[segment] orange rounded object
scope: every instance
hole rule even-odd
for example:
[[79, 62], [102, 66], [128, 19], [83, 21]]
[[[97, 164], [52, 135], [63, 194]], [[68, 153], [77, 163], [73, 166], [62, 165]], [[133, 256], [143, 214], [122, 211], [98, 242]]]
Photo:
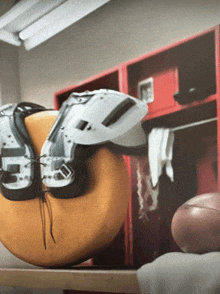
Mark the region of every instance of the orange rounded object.
[[219, 191], [214, 193], [209, 193], [196, 196], [186, 202], [178, 208], [173, 217], [171, 225], [172, 234], [175, 241], [182, 251], [189, 253], [203, 253], [215, 251], [220, 251], [220, 195]]
[[[129, 180], [126, 166], [121, 155], [115, 155], [105, 148], [101, 148], [88, 162], [90, 177], [90, 183], [89, 188], [84, 195], [71, 199], [58, 199], [49, 193], [45, 193], [46, 202], [42, 202], [39, 198], [23, 201], [10, 201], [0, 194], [0, 223], [1, 230], [0, 239], [3, 244], [9, 251], [22, 260], [31, 264], [44, 267], [59, 267], [80, 262], [92, 256], [93, 253], [110, 243], [115, 237], [119, 231], [125, 219], [130, 195]], [[56, 118], [57, 112], [51, 111], [45, 111], [28, 116], [25, 120], [26, 126], [34, 145], [35, 150], [40, 154], [41, 148]], [[42, 212], [44, 215], [42, 219]]]

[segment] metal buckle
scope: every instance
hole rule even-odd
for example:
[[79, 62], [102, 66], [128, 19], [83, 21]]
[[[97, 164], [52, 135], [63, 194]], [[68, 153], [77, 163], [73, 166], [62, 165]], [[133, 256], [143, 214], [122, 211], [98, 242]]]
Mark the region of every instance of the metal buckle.
[[69, 167], [65, 164], [63, 164], [60, 169], [61, 170], [59, 170], [62, 175], [65, 179], [67, 179], [75, 173], [73, 169]]

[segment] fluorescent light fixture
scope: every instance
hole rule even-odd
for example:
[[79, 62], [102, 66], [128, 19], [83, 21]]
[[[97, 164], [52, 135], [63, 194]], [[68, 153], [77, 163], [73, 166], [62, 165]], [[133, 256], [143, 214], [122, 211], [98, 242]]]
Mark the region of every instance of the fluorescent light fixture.
[[58, 7], [37, 21], [32, 25], [25, 30], [20, 32], [19, 36], [24, 39], [24, 45], [27, 50], [29, 50], [35, 47], [53, 36], [71, 25], [111, 0], [98, 0], [94, 1], [82, 0], [69, 0]]
[[17, 34], [9, 32], [3, 29], [0, 29], [0, 40], [5, 41], [3, 42], [9, 43], [16, 46], [20, 46], [22, 43]]
[[[21, 14], [11, 22], [7, 24], [4, 28], [5, 29], [12, 32], [20, 32], [40, 18], [44, 15], [48, 13], [67, 0], [39, 0], [37, 3], [30, 7], [30, 9], [24, 10], [22, 14]], [[18, 2], [21, 3], [23, 2]]]
[[[73, 7], [73, 6], [76, 1], [77, 0], [70, 0], [72, 1], [68, 1], [56, 8], [44, 16], [43, 16], [38, 20], [23, 30], [19, 33], [19, 37], [23, 40], [25, 40], [31, 37], [46, 27], [50, 25], [53, 25], [53, 23], [56, 19], [56, 22], [60, 20], [59, 19], [63, 18], [68, 12], [70, 5]], [[57, 27], [57, 23], [55, 26]]]
[[9, 24], [11, 22], [26, 11], [27, 10], [29, 9], [39, 1], [40, 0], [24, 0], [19, 2], [7, 12], [2, 16], [0, 18], [0, 28], [2, 28]]
[[25, 48], [29, 50], [37, 46], [76, 22], [111, 0], [34, 0], [21, 0], [0, 18], [0, 40], [4, 41], [17, 46], [24, 44]]

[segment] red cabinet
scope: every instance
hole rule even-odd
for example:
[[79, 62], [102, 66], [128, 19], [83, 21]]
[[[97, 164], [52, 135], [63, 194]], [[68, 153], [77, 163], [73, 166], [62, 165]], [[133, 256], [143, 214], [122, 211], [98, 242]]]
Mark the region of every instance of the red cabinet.
[[152, 98], [148, 105], [148, 118], [151, 116], [157, 115], [158, 111], [168, 109], [175, 106], [177, 102], [173, 98], [174, 93], [178, 91], [178, 70], [174, 66], [170, 68], [165, 68], [153, 73], [146, 79], [138, 83], [138, 95], [137, 95], [139, 99], [144, 99], [144, 95], [142, 90], [145, 85], [149, 83], [152, 85]]
[[[73, 91], [79, 92], [104, 88], [117, 90], [131, 95], [139, 99], [150, 99], [151, 101], [148, 105], [149, 111], [143, 121], [143, 126], [147, 134], [155, 127], [177, 128], [182, 125], [191, 124], [212, 118], [219, 117], [220, 101], [220, 90], [219, 25], [200, 34], [159, 49], [128, 61], [112, 69], [90, 78], [78, 84], [55, 93], [54, 100], [55, 109], [59, 109], [61, 105]], [[131, 264], [139, 266], [144, 263], [151, 261], [159, 255], [178, 249], [172, 239], [169, 226], [173, 211], [183, 202], [197, 194], [201, 180], [200, 176], [202, 168], [202, 159], [211, 154], [206, 151], [210, 148], [209, 138], [217, 151], [211, 155], [212, 159], [211, 169], [216, 165], [212, 173], [216, 179], [209, 188], [210, 191], [216, 189], [216, 185], [220, 188], [219, 156], [220, 150], [218, 139], [220, 134], [219, 119], [210, 123], [200, 124], [175, 132], [175, 140], [173, 164], [175, 175], [175, 182], [170, 184], [165, 175], [161, 177], [159, 197], [160, 205], [160, 210], [148, 213], [148, 219], [140, 216], [142, 198], [147, 195], [147, 177], [149, 176], [148, 161], [145, 156], [139, 158], [124, 156], [130, 174], [131, 194], [131, 200], [126, 221], [123, 228], [112, 244], [94, 257], [94, 264], [106, 264], [110, 265]]]

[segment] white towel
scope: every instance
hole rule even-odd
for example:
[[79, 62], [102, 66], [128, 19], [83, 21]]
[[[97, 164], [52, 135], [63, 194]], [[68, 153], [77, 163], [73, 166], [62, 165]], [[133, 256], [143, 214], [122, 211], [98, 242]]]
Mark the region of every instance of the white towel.
[[167, 294], [209, 294], [220, 293], [220, 252], [211, 252], [203, 254], [199, 254], [176, 252], [171, 252], [162, 255], [153, 261], [144, 265], [139, 269], [137, 271], [137, 277], [140, 288], [140, 293], [145, 294], [156, 294], [160, 293]]
[[153, 186], [155, 188], [158, 183], [160, 175], [161, 176], [164, 165], [165, 167], [166, 173], [169, 178], [170, 178], [172, 182], [173, 180], [174, 175], [172, 165], [171, 163], [173, 154], [174, 132], [167, 128], [154, 128], [150, 133], [148, 139], [148, 149], [149, 165], [151, 178]]

